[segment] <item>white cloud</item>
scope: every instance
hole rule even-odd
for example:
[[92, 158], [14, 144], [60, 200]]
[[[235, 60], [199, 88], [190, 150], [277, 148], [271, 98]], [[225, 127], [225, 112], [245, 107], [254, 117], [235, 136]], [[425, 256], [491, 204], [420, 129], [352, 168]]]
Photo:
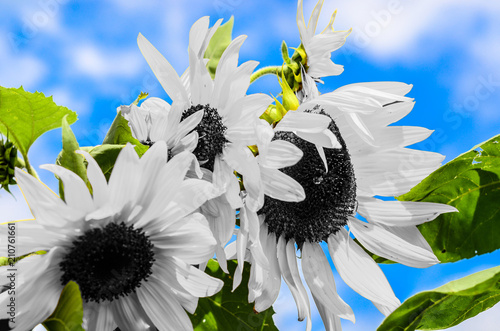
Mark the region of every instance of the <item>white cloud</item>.
[[0, 61], [1, 85], [7, 87], [18, 87], [22, 85], [28, 90], [37, 90], [38, 84], [45, 77], [47, 70], [45, 63], [34, 57], [29, 55], [18, 53], [9, 39], [14, 35], [0, 30]]
[[110, 49], [106, 50], [102, 45], [97, 45], [88, 43], [69, 49], [71, 62], [68, 66], [68, 71], [72, 71], [76, 70], [76, 74], [81, 75], [88, 76], [96, 80], [100, 80], [112, 78], [124, 78], [133, 77], [142, 70], [143, 60], [138, 49]]
[[52, 94], [54, 102], [58, 105], [66, 107], [75, 112], [80, 116], [88, 114], [92, 110], [91, 107], [90, 102], [85, 96], [85, 94], [74, 95], [71, 90], [63, 86], [57, 86], [53, 89], [48, 88], [45, 94], [48, 96]]
[[[445, 0], [439, 1], [427, 0], [411, 2], [405, 2], [400, 0], [372, 1], [368, 2], [356, 0], [342, 3], [331, 1], [325, 2], [318, 26], [318, 30], [322, 29], [327, 23], [334, 10], [338, 7], [338, 12], [335, 24], [336, 29], [343, 30], [353, 27], [353, 32], [347, 40], [363, 54], [365, 53], [381, 60], [385, 58], [412, 58], [416, 47], [422, 46], [422, 38], [433, 40], [437, 37], [443, 38], [444, 42], [432, 45], [446, 50], [450, 42], [457, 42], [467, 44], [473, 40], [467, 39], [475, 32], [471, 25], [474, 18], [480, 17], [487, 22], [496, 23], [500, 8], [500, 3], [483, 0], [472, 2], [467, 1]], [[306, 18], [311, 11], [315, 1], [309, 1], [305, 7]], [[438, 50], [434, 48], [429, 53], [433, 53]]]

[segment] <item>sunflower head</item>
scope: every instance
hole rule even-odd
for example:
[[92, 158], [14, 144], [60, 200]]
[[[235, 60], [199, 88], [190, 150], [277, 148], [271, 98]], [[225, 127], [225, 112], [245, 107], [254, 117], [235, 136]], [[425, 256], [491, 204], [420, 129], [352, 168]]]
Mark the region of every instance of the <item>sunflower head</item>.
[[[306, 197], [302, 202], [290, 202], [282, 201], [266, 196], [264, 206], [260, 212], [266, 215], [265, 221], [270, 232], [275, 233], [277, 238], [283, 236], [287, 240], [293, 239], [301, 248], [304, 242], [316, 242], [327, 241], [329, 236], [336, 233], [346, 225], [348, 218], [356, 213], [356, 181], [350, 155], [340, 131], [333, 118], [328, 129], [339, 141], [341, 148], [328, 148], [324, 150], [326, 162], [329, 170], [325, 169], [323, 161], [314, 144], [303, 139], [291, 132], [277, 132], [274, 138], [290, 142], [302, 150], [304, 156], [295, 165], [282, 169], [283, 173], [295, 179], [304, 189]], [[314, 109], [313, 112], [328, 116], [323, 110]]]
[[15, 166], [17, 155], [17, 149], [8, 139], [3, 141], [3, 138], [0, 142], [0, 188], [4, 189], [10, 193], [8, 185], [15, 185], [16, 181], [14, 180]]

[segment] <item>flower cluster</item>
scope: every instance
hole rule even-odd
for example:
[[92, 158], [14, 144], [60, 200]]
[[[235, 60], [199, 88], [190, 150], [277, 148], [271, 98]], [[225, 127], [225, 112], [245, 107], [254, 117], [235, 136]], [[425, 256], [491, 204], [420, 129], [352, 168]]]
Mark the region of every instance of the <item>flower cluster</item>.
[[[71, 280], [79, 285], [84, 303], [84, 325], [87, 330], [189, 330], [193, 327], [186, 312], [195, 313], [199, 297], [212, 296], [221, 289], [223, 282], [204, 273], [207, 262], [215, 255], [222, 270], [228, 273], [227, 260], [237, 259], [238, 267], [233, 276], [233, 289], [241, 285], [244, 261], [251, 263], [248, 302], [254, 302], [257, 313], [268, 309], [277, 299], [282, 278], [288, 286], [296, 302], [299, 320], [307, 320], [306, 329], [311, 331], [311, 307], [304, 281], [310, 291], [327, 330], [340, 330], [340, 318], [355, 322], [353, 310], [336, 292], [334, 277], [326, 255], [327, 251], [344, 282], [375, 305], [386, 316], [400, 305], [383, 273], [366, 250], [384, 258], [416, 268], [427, 267], [439, 262], [416, 226], [455, 209], [447, 205], [418, 202], [399, 202], [389, 198], [406, 192], [441, 165], [442, 155], [405, 147], [427, 138], [433, 132], [424, 128], [390, 125], [410, 113], [414, 104], [408, 93], [412, 86], [394, 81], [351, 84], [320, 95], [317, 85], [321, 77], [341, 74], [343, 67], [331, 61], [331, 52], [342, 46], [350, 31], [333, 31], [333, 17], [321, 35], [315, 32], [323, 0], [318, 1], [307, 26], [298, 0], [297, 24], [302, 42], [291, 58], [284, 51], [284, 64], [264, 73], [276, 74], [283, 91], [281, 101], [263, 93], [247, 94], [248, 86], [264, 72], [255, 71], [258, 61], [238, 63], [239, 51], [246, 37], [241, 35], [232, 40], [220, 56], [215, 72], [208, 70], [206, 54], [222, 20], [209, 27], [209, 17], [202, 17], [190, 29], [188, 53], [189, 67], [180, 77], [163, 55], [140, 33], [138, 37], [139, 49], [171, 100], [150, 97], [119, 108], [118, 115], [127, 121], [133, 140], [148, 150], [140, 157], [131, 144], [126, 144], [119, 154], [108, 181], [97, 161], [86, 151], [78, 151], [86, 160], [88, 184], [77, 174], [59, 165], [41, 166], [61, 179], [64, 189], [64, 201], [31, 175], [16, 168], [15, 177], [33, 213], [34, 220], [19, 222], [18, 255], [43, 250], [46, 254], [28, 257], [17, 263], [19, 313], [13, 330], [28, 330], [45, 320], [55, 308], [64, 285]], [[0, 296], [0, 305], [5, 306], [9, 299], [6, 290]], [[11, 174], [5, 171], [3, 184], [12, 184]], [[7, 268], [0, 270], [0, 279], [6, 280]]]

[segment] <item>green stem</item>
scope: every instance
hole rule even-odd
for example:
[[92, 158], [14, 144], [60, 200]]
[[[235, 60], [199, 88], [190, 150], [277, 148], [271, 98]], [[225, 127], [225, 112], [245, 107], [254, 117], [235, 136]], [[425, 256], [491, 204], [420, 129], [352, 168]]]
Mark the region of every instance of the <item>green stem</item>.
[[258, 70], [252, 74], [250, 79], [250, 83], [252, 83], [259, 78], [265, 75], [267, 75], [271, 74], [281, 76], [282, 71], [282, 67], [280, 66], [268, 66], [270, 67], [265, 67]]
[[25, 164], [26, 170], [27, 168], [28, 173], [35, 177], [36, 179], [40, 180], [37, 173], [32, 167], [29, 162], [29, 160], [27, 154], [22, 154]]
[[16, 160], [15, 167], [22, 168], [20, 169], [26, 168], [26, 165], [23, 159], [19, 157], [16, 157]]

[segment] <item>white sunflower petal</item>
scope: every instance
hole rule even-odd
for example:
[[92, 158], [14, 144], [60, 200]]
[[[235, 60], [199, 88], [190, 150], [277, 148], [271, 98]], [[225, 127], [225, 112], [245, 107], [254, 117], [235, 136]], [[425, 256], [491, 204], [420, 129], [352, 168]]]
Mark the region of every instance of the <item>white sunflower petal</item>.
[[308, 296], [299, 274], [295, 251], [295, 246], [293, 241], [289, 241], [286, 244], [284, 237], [280, 237], [278, 241], [277, 253], [279, 265], [283, 278], [287, 284], [293, 296], [297, 306], [298, 312], [298, 320], [303, 321], [306, 317], [307, 319], [306, 331], [310, 331], [312, 327], [311, 320], [311, 311]]
[[297, 147], [293, 144], [287, 141], [281, 140], [276, 140], [270, 142], [264, 159], [259, 158], [259, 162], [262, 166], [275, 169], [289, 167], [294, 165], [302, 158], [303, 154], [302, 150]]
[[302, 201], [306, 198], [305, 192], [303, 188], [296, 180], [280, 171], [275, 169], [262, 168], [261, 171], [262, 181], [264, 185], [264, 193], [269, 196], [276, 199], [284, 201], [293, 202], [297, 202]]
[[341, 325], [340, 318], [331, 312], [313, 293], [312, 295], [314, 300], [316, 304], [318, 311], [319, 312], [324, 324], [325, 328], [326, 331], [340, 331], [342, 330]]
[[92, 211], [94, 208], [94, 204], [87, 186], [79, 176], [73, 172], [63, 167], [53, 164], [40, 165], [40, 168], [50, 171], [59, 177], [63, 181], [64, 187], [64, 197], [67, 204], [70, 208], [84, 212], [84, 213]]
[[188, 97], [185, 89], [176, 71], [170, 64], [161, 54], [143, 35], [139, 33], [137, 41], [140, 49], [143, 55], [157, 78], [164, 89], [173, 101], [179, 101], [188, 102]]
[[400, 201], [383, 201], [375, 198], [367, 197], [358, 197], [358, 212], [372, 223], [378, 224], [382, 224], [390, 226], [405, 226], [416, 225], [433, 220], [442, 213], [454, 212], [458, 211], [455, 207], [443, 204], [426, 202]]
[[41, 225], [60, 228], [67, 224], [68, 221], [73, 221], [82, 218], [84, 213], [69, 208], [57, 195], [41, 182], [32, 176], [17, 168], [15, 170], [15, 178], [28, 204], [33, 215]]
[[336, 290], [334, 278], [328, 261], [322, 249], [318, 243], [314, 243], [304, 242], [302, 249], [302, 268], [305, 279], [311, 292], [322, 305], [332, 314], [351, 321], [354, 323], [355, 319], [352, 309], [341, 299]]
[[92, 156], [88, 153], [79, 149], [76, 153], [83, 155], [87, 161], [88, 165], [87, 168], [87, 176], [92, 187], [93, 197], [95, 207], [99, 208], [105, 204], [108, 200], [109, 193], [108, 184], [106, 179], [101, 169], [98, 164]]
[[204, 216], [198, 213], [195, 213], [170, 225], [161, 231], [149, 234], [150, 239], [159, 250], [162, 255], [169, 256], [174, 256], [179, 258], [188, 263], [197, 264], [205, 262], [213, 256], [215, 250], [216, 242]]
[[365, 253], [363, 249], [352, 240], [345, 229], [342, 229], [335, 234], [331, 235], [328, 239], [328, 245], [330, 254], [337, 270], [344, 281], [348, 285], [355, 291], [364, 297], [372, 301], [393, 309], [397, 308], [401, 303], [396, 297], [389, 283], [379, 266], [374, 262], [372, 258]]
[[116, 323], [121, 331], [149, 331], [151, 326], [153, 328], [153, 322], [149, 318], [139, 302], [139, 300], [136, 293], [132, 293], [110, 303], [110, 310], [114, 317]]
[[412, 267], [421, 268], [425, 268], [440, 262], [431, 250], [428, 250], [410, 243], [399, 236], [377, 225], [363, 222], [351, 216], [348, 223], [350, 229], [363, 246], [372, 252], [378, 255], [402, 264]]
[[331, 130], [324, 130], [320, 132], [312, 132], [314, 133], [309, 132], [297, 131], [297, 136], [318, 146], [326, 148], [342, 148], [339, 142]]
[[192, 324], [186, 313], [167, 284], [153, 275], [149, 277], [147, 282], [143, 282], [141, 287], [137, 288], [137, 294], [140, 302], [146, 312], [157, 328], [161, 330], [170, 330], [187, 331], [192, 330]]
[[319, 114], [300, 112], [302, 111], [289, 111], [277, 125], [276, 124], [275, 131], [297, 131], [313, 133], [317, 132], [321, 132], [327, 128], [330, 123], [331, 119], [327, 116]]

